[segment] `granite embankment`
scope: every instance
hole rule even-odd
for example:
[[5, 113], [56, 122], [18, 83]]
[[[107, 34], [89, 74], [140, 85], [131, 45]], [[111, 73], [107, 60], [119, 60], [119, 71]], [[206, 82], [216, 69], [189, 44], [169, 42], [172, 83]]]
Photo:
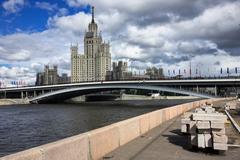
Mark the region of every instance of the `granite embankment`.
[[29, 103], [27, 99], [0, 99], [0, 106], [2, 105], [6, 105], [21, 104], [28, 104]]
[[221, 100], [222, 99], [207, 99], [174, 106], [162, 109], [145, 114], [132, 118], [104, 127], [71, 137], [51, 143], [37, 147], [24, 151], [4, 157], [0, 158], [0, 160], [64, 160], [90, 160], [101, 159], [108, 153], [144, 134], [152, 129], [173, 118], [180, 115], [185, 112], [189, 110], [200, 106], [201, 104], [210, 103]]

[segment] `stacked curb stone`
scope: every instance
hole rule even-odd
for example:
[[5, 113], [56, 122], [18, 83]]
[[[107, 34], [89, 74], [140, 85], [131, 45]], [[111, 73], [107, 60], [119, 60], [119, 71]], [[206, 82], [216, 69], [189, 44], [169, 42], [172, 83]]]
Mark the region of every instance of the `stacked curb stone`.
[[225, 123], [227, 120], [227, 116], [222, 113], [216, 112], [214, 108], [210, 105], [204, 105], [199, 108], [195, 109], [195, 111], [193, 112], [188, 112], [184, 114], [181, 120], [181, 132], [190, 135], [191, 143], [192, 147], [205, 148], [212, 148], [215, 150], [225, 151], [229, 149], [227, 144], [228, 138], [226, 135], [225, 127]]

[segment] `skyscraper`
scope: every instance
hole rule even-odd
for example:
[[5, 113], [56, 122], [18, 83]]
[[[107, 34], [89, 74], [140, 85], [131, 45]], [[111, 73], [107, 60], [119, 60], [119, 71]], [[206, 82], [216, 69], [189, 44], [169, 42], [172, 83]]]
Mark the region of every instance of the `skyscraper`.
[[109, 51], [110, 46], [109, 43], [107, 43], [103, 42], [101, 34], [102, 33], [98, 31], [98, 26], [94, 19], [94, 7], [92, 7], [92, 18], [91, 23], [89, 23], [87, 32], [85, 32], [84, 41], [84, 54], [82, 55], [78, 54], [78, 46], [72, 46], [71, 44], [71, 82], [95, 81], [101, 81], [106, 79], [106, 73], [111, 70], [111, 58], [110, 49]]

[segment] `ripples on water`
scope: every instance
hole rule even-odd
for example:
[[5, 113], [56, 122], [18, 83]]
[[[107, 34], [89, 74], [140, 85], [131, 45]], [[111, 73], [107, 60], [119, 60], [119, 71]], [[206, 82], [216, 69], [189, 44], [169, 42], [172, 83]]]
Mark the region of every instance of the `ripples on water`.
[[125, 101], [103, 102], [92, 102], [76, 104], [38, 104], [22, 105], [0, 106], [0, 157], [9, 154], [13, 153], [54, 141], [81, 133], [104, 126], [108, 125], [115, 122], [146, 113], [151, 111], [170, 106], [191, 101], [192, 100], [158, 100], [146, 101], [135, 100], [133, 101]]

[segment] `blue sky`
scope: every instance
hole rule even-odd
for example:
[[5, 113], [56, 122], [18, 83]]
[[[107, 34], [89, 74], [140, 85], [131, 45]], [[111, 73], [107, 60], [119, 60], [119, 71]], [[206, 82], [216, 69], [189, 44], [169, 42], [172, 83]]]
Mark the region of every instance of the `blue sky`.
[[[80, 7], [69, 7], [65, 0], [53, 0], [49, 1], [43, 0], [28, 0], [27, 2], [26, 0], [24, 7], [19, 7], [21, 8], [19, 12], [10, 13], [6, 11], [2, 6], [0, 12], [1, 17], [0, 22], [0, 26], [2, 26], [0, 29], [0, 34], [3, 35], [11, 34], [17, 32], [37, 32], [46, 30], [48, 28], [47, 23], [49, 17], [53, 16], [58, 13], [60, 8], [65, 8], [67, 11], [66, 15], [71, 15], [75, 14], [79, 12], [89, 13], [90, 9], [89, 5], [84, 5]], [[44, 8], [36, 4], [43, 4], [48, 2], [49, 6], [45, 6]]]
[[83, 54], [83, 42], [84, 34], [91, 19], [90, 9], [90, 5], [95, 5], [95, 19], [103, 35], [103, 39], [110, 42], [110, 49], [113, 61], [122, 60], [128, 61], [135, 72], [142, 71], [151, 66], [163, 67], [165, 75], [168, 75], [168, 70], [189, 70], [189, 65], [191, 61], [193, 70], [198, 69], [202, 76], [206, 76], [213, 75], [218, 76], [222, 67], [226, 76], [226, 67], [230, 67], [232, 71], [236, 67], [240, 68], [239, 62], [240, 60], [240, 0], [170, 0], [172, 1], [161, 0], [71, 0], [0, 0], [0, 80], [8, 81], [15, 80], [24, 80], [32, 84], [34, 84], [36, 73], [43, 70], [45, 64], [58, 65], [59, 69], [59, 73], [68, 73], [70, 76], [70, 52], [69, 48], [71, 43], [79, 44], [79, 54]]

